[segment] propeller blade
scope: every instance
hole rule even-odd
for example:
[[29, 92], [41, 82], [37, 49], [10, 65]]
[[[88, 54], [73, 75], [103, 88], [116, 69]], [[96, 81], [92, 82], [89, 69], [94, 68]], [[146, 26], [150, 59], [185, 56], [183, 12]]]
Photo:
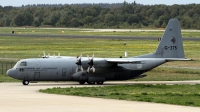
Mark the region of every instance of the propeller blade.
[[93, 53], [92, 59], [94, 59], [94, 55]]
[[88, 67], [87, 72], [88, 74], [90, 70], [90, 67]]
[[43, 55], [42, 58], [47, 58], [46, 53], [45, 55], [45, 51], [43, 51]]
[[93, 74], [95, 71], [95, 69], [93, 65], [92, 70], [93, 68]]
[[[77, 70], [81, 70], [83, 73], [82, 61], [81, 63], [82, 53], [79, 58], [78, 56], [76, 57], [77, 61], [76, 63], [78, 66], [76, 70], [77, 73], [79, 71]], [[79, 68], [80, 68], [81, 69], [79, 69]]]
[[90, 59], [88, 55], [89, 62], [88, 63], [89, 66], [87, 70], [88, 74], [91, 69], [92, 69], [94, 74], [95, 70], [94, 65], [94, 55], [93, 53], [92, 58], [91, 57]]

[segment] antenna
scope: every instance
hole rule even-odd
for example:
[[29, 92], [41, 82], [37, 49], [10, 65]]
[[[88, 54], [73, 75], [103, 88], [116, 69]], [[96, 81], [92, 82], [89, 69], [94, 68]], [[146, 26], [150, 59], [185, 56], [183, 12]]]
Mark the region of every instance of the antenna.
[[126, 42], [124, 42], [124, 50], [125, 52], [124, 53], [125, 57], [128, 57], [128, 54], [126, 50]]

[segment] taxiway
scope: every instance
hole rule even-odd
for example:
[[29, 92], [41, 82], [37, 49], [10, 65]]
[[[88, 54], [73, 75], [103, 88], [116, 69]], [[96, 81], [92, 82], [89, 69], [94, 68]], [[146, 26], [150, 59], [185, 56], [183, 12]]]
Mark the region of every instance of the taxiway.
[[[155, 38], [157, 37], [146, 37], [130, 36], [97, 36], [93, 35], [95, 36], [87, 35], [66, 35], [62, 34], [64, 35], [60, 34], [61, 35], [57, 34], [58, 35], [52, 34], [54, 35], [48, 34], [13, 34], [9, 33], [11, 34], [0, 34], [0, 36], [7, 37], [5, 36], [18, 37], [31, 37], [29, 38], [33, 37], [54, 38], [87, 38], [96, 39], [94, 38], [103, 39], [118, 39], [122, 40], [120, 39], [137, 40], [157, 40], [158, 38], [159, 37]], [[200, 41], [200, 38], [187, 37], [183, 37], [183, 40], [198, 41]]]
[[[200, 108], [198, 107], [181, 106], [164, 104], [151, 103], [143, 102], [131, 101], [127, 101], [108, 99], [94, 98], [86, 97], [68, 96], [62, 95], [46, 94], [38, 92], [39, 89], [43, 89], [57, 87], [72, 87], [91, 86], [91, 85], [80, 85], [75, 82], [68, 82], [56, 83], [50, 82], [52, 83], [32, 83], [31, 82], [29, 86], [24, 86], [20, 83], [0, 83], [0, 112], [22, 112], [26, 111], [31, 112], [75, 112], [79, 111], [84, 112], [190, 112], [188, 111], [195, 112], [200, 112]], [[109, 85], [128, 84], [200, 84], [200, 81], [163, 81], [165, 82], [159, 81], [141, 81], [135, 82], [105, 82], [105, 86]], [[97, 85], [93, 85], [92, 86], [96, 86]]]

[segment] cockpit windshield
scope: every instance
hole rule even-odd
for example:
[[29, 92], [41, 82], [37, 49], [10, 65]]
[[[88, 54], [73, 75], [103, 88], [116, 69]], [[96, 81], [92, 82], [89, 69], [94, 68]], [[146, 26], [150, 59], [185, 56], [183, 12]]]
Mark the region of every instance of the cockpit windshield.
[[20, 64], [20, 66], [27, 66], [27, 62], [26, 61], [22, 61]]
[[27, 62], [25, 61], [20, 61], [18, 62], [17, 62], [13, 68], [18, 68], [20, 65], [22, 67], [27, 66]]
[[17, 62], [13, 68], [17, 68], [20, 62]]

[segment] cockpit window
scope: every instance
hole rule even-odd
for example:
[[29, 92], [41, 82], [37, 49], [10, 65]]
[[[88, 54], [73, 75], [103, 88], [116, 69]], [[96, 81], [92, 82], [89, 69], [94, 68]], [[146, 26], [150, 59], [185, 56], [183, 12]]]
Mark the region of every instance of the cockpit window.
[[19, 66], [19, 62], [17, 62], [13, 68], [17, 68]]
[[27, 66], [27, 62], [23, 61], [20, 63], [20, 66]]

